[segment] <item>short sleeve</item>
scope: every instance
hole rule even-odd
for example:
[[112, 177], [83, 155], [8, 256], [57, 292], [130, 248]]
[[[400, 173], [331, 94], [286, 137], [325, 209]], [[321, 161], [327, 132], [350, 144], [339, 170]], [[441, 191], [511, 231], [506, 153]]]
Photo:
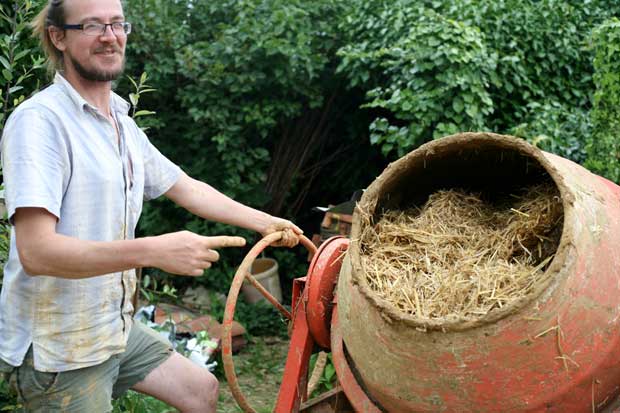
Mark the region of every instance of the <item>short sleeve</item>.
[[148, 139], [144, 133], [140, 130], [141, 137], [143, 138], [142, 142], [144, 165], [144, 174], [145, 178], [144, 193], [144, 200], [148, 200], [156, 198], [162, 195], [166, 192], [176, 183], [180, 176], [181, 172], [180, 168], [161, 153]]
[[64, 190], [70, 173], [69, 160], [66, 143], [60, 132], [51, 120], [45, 117], [44, 113], [45, 109], [32, 107], [23, 110], [17, 109], [8, 120], [3, 131], [2, 140], [2, 162], [5, 192], [5, 200], [7, 207], [9, 219], [11, 223], [16, 209], [22, 207], [36, 207], [43, 208], [59, 218]]

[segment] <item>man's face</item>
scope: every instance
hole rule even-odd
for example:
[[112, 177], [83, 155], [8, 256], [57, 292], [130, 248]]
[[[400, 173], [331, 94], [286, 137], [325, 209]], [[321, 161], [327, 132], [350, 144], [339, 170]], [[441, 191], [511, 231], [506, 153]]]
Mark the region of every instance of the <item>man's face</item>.
[[[109, 25], [103, 34], [94, 36], [87, 35], [80, 30], [66, 30], [62, 42], [66, 71], [74, 71], [85, 80], [107, 82], [115, 79], [122, 73], [124, 66], [124, 56], [127, 37], [124, 33], [114, 33]], [[108, 23], [125, 21], [120, 0], [65, 0], [65, 24]]]

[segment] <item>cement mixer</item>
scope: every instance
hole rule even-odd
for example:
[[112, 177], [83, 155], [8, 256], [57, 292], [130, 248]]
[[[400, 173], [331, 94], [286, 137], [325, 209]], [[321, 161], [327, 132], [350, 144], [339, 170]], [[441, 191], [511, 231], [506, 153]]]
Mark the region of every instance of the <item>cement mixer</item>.
[[[539, 150], [520, 139], [488, 133], [464, 133], [437, 140], [422, 146], [392, 164], [368, 187], [354, 213], [351, 240], [340, 236], [328, 240], [317, 249], [305, 237], [301, 243], [314, 255], [306, 276], [293, 281], [292, 314], [281, 305], [248, 273], [252, 262], [265, 247], [278, 240], [281, 234], [270, 234], [254, 246], [238, 269], [228, 295], [225, 315], [222, 352], [227, 381], [240, 407], [246, 412], [255, 412], [239, 388], [234, 370], [230, 332], [239, 290], [244, 279], [251, 283], [291, 321], [291, 341], [275, 412], [405, 412], [620, 412], [620, 250], [620, 188], [572, 162]], [[360, 242], [362, 223], [360, 208], [371, 214], [421, 203], [438, 188], [464, 186], [491, 192], [509, 189], [546, 179], [558, 188], [564, 218], [558, 246], [544, 271], [547, 277], [527, 294], [510, 304], [471, 321], [426, 321], [398, 313], [372, 292], [362, 274]], [[339, 382], [335, 388], [315, 399], [307, 398], [308, 361], [317, 348], [331, 351]]]

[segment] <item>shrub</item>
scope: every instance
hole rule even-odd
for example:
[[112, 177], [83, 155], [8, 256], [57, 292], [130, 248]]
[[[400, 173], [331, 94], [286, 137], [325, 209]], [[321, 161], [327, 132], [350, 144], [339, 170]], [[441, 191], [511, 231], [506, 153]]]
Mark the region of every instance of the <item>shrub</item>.
[[[488, 129], [498, 132], [508, 132], [519, 125], [537, 123], [536, 129], [554, 129], [554, 125], [542, 126], [543, 121], [571, 124], [570, 118], [589, 109], [592, 87], [592, 52], [586, 45], [593, 28], [615, 12], [608, 2], [600, 0], [581, 2], [558, 0], [421, 0], [352, 0], [340, 27], [347, 39], [338, 54], [343, 58], [338, 70], [349, 78], [349, 87], [363, 89], [367, 95], [364, 107], [375, 109], [374, 120], [370, 126], [372, 142], [381, 146], [384, 153], [402, 154], [431, 139], [457, 131]], [[582, 144], [584, 137], [579, 136], [568, 145]], [[533, 111], [547, 111], [551, 113], [540, 116]], [[567, 147], [564, 141], [553, 147]]]
[[594, 172], [616, 182], [620, 182], [620, 138], [618, 134], [620, 127], [620, 79], [618, 75], [620, 71], [620, 21], [614, 18], [604, 23], [595, 30], [592, 37], [593, 48], [595, 53], [594, 64], [595, 68], [594, 79], [596, 86], [596, 92], [594, 98], [594, 107], [591, 114], [591, 118], [593, 126], [593, 132], [587, 147], [587, 159], [584, 165]]

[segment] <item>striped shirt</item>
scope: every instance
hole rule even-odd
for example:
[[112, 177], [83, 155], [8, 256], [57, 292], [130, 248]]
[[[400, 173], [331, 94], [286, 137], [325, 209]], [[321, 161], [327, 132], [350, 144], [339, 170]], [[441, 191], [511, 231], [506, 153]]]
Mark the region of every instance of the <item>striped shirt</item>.
[[[96, 108], [85, 101], [63, 76], [56, 74], [53, 84], [20, 105], [7, 120], [2, 137], [2, 161], [8, 217], [11, 221], [16, 209], [22, 207], [44, 208], [57, 217], [56, 232], [83, 240], [104, 241], [132, 239], [142, 208], [143, 201], [160, 196], [176, 182], [180, 175], [180, 169], [160, 153], [128, 115], [129, 104], [112, 92], [110, 108], [118, 126], [120, 141], [114, 127]], [[132, 297], [136, 288], [136, 276], [133, 270], [74, 280], [48, 276], [28, 276], [20, 263], [16, 247], [15, 234], [11, 231], [10, 249], [0, 296], [0, 359], [14, 366], [20, 366], [28, 349], [32, 343], [35, 370], [50, 372], [73, 370], [99, 364], [113, 355], [124, 351], [132, 321]]]

